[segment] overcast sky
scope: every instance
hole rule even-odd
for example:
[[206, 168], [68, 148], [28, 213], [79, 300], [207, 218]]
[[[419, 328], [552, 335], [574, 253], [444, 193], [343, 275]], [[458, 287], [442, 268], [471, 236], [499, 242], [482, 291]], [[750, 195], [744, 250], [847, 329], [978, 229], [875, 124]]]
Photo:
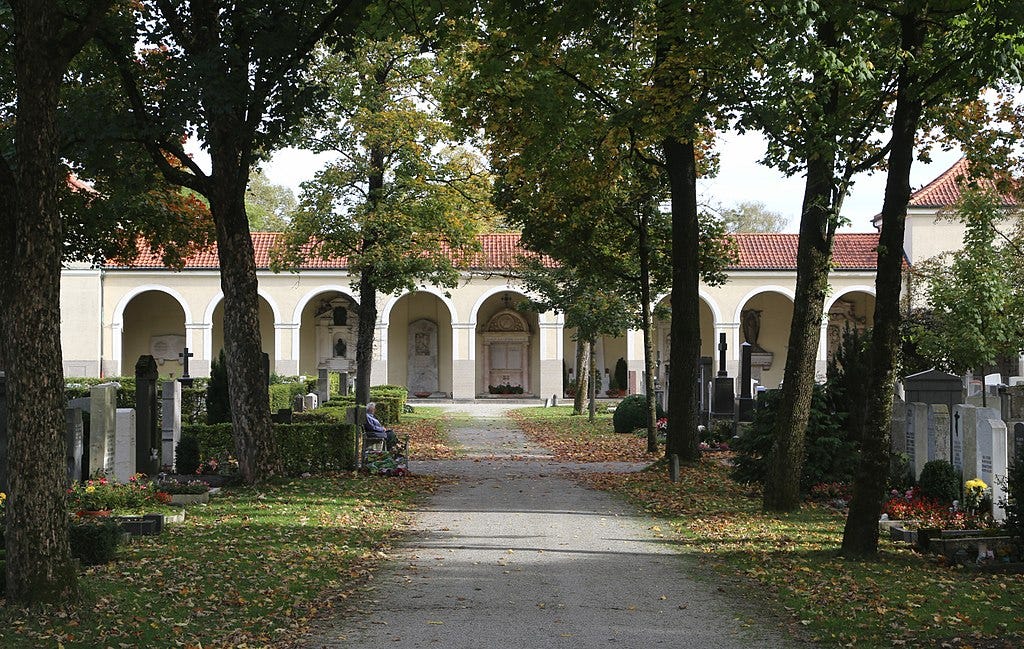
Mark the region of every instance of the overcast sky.
[[[796, 232], [803, 189], [802, 177], [785, 178], [781, 173], [757, 163], [763, 155], [766, 147], [763, 137], [757, 133], [738, 134], [730, 132], [721, 136], [719, 143], [721, 155], [720, 173], [716, 178], [699, 181], [702, 203], [731, 207], [743, 201], [761, 201], [772, 211], [780, 212], [790, 220], [787, 232]], [[884, 186], [884, 175], [876, 173], [872, 176], [862, 175], [856, 179], [851, 195], [846, 199], [842, 213], [852, 222], [845, 230], [860, 232], [873, 231], [870, 221], [881, 209]], [[271, 182], [288, 186], [298, 194], [300, 183], [309, 179], [331, 156], [326, 154], [319, 156], [307, 150], [286, 149], [276, 153], [264, 169]], [[928, 166], [915, 160], [911, 177], [912, 188], [916, 189], [929, 182], [951, 166], [959, 157], [959, 153], [935, 151]]]

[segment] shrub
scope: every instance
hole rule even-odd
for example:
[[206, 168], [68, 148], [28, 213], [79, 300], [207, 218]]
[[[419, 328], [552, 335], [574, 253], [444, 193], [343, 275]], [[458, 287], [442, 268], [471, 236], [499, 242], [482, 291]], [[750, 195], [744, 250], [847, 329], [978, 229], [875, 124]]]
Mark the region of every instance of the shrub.
[[289, 409], [293, 406], [294, 397], [298, 395], [304, 394], [303, 390], [305, 387], [305, 383], [277, 383], [269, 386], [269, 404], [271, 413], [283, 409]]
[[71, 555], [77, 558], [85, 565], [98, 565], [107, 563], [113, 559], [118, 545], [123, 535], [118, 523], [108, 519], [93, 519], [87, 520], [79, 519], [72, 521], [69, 530], [69, 538]]
[[156, 489], [161, 492], [174, 495], [175, 494], [195, 495], [207, 493], [210, 488], [208, 484], [200, 480], [192, 480], [188, 482], [179, 482], [175, 480], [163, 480], [156, 484]]
[[200, 463], [200, 446], [198, 436], [183, 431], [180, 439], [176, 448], [175, 456], [176, 462], [175, 470], [179, 474], [191, 475], [196, 473]]
[[293, 423], [345, 423], [347, 416], [347, 407], [352, 407], [353, 403], [346, 407], [327, 406], [312, 410], [293, 413]]
[[[812, 395], [811, 413], [805, 437], [805, 458], [800, 480], [801, 493], [807, 494], [816, 483], [851, 483], [856, 462], [856, 445], [849, 439], [845, 425], [845, 413], [835, 410], [836, 406], [831, 405], [826, 386], [816, 385]], [[745, 434], [735, 441], [733, 447], [736, 453], [732, 475], [738, 482], [763, 484], [772, 459], [775, 419], [781, 394], [781, 390], [770, 390], [764, 396], [755, 412], [753, 422]]]
[[[334, 422], [326, 423], [303, 423], [284, 424], [272, 424], [276, 444], [287, 474], [297, 475], [307, 471], [342, 470], [356, 468], [356, 426], [345, 423]], [[189, 426], [183, 429], [183, 440], [186, 434], [194, 436], [198, 440], [201, 463], [213, 458], [219, 459], [236, 455], [230, 424], [204, 425]], [[336, 409], [332, 414], [337, 415]]]
[[207, 402], [207, 388], [205, 384], [201, 387], [195, 384], [191, 387], [183, 387], [182, 392], [182, 398], [181, 415], [183, 424], [199, 424], [206, 423]]
[[[627, 433], [647, 426], [647, 412], [646, 395], [636, 394], [625, 397], [618, 405], [613, 414], [613, 425], [616, 433]], [[665, 416], [664, 410], [656, 404], [657, 415], [659, 419]]]
[[1019, 538], [1024, 538], [1024, 452], [1018, 449], [1014, 459], [1009, 465], [1005, 484], [1007, 496], [1005, 501], [998, 503], [1006, 509], [1006, 526], [1009, 532]]
[[943, 505], [948, 505], [960, 497], [960, 478], [954, 467], [946, 460], [933, 460], [925, 463], [918, 481], [918, 485], [923, 496], [934, 499]]
[[207, 411], [206, 424], [213, 424], [231, 422], [231, 410], [225, 354], [223, 348], [219, 354], [218, 358], [212, 361], [210, 378], [207, 386], [206, 407]]
[[616, 389], [624, 392], [628, 390], [628, 370], [627, 363], [621, 356], [616, 363], [610, 387], [610, 389]]

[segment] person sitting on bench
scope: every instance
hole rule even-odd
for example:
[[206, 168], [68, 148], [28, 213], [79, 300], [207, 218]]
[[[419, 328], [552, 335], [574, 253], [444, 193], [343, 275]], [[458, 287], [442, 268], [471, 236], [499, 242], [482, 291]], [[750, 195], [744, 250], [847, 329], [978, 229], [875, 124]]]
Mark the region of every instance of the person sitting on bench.
[[365, 433], [367, 437], [384, 440], [386, 450], [391, 451], [395, 446], [398, 439], [393, 430], [385, 428], [375, 416], [376, 406], [376, 402], [369, 402], [366, 407], [366, 414]]

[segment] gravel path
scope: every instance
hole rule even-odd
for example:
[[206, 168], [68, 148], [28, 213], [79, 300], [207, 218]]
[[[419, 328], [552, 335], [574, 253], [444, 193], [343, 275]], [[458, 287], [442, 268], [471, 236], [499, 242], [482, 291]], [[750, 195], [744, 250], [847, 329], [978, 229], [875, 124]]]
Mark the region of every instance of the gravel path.
[[622, 463], [593, 465], [556, 463], [545, 449], [531, 445], [497, 406], [454, 405], [452, 409], [473, 414], [471, 423], [452, 431], [467, 459], [412, 463], [413, 472], [454, 476], [459, 480], [436, 495], [415, 517], [415, 534], [376, 578], [368, 594], [353, 608], [319, 624], [302, 646], [310, 648], [335, 647], [555, 648], [618, 647], [788, 647], [796, 644], [779, 631], [777, 623], [720, 587], [709, 572], [707, 580], [694, 581], [684, 570], [685, 560], [649, 529], [655, 524], [638, 516], [630, 508], [606, 494], [580, 486], [565, 475], [576, 470], [635, 470], [640, 466]]

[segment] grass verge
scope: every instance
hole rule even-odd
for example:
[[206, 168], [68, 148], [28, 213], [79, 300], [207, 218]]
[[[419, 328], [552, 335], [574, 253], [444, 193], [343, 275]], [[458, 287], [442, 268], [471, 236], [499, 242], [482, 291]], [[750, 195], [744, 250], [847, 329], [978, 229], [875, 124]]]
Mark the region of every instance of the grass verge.
[[755, 582], [756, 592], [778, 603], [814, 640], [826, 646], [877, 647], [1024, 647], [1024, 574], [985, 574], [954, 568], [885, 539], [877, 562], [849, 562], [837, 557], [845, 518], [839, 512], [822, 506], [808, 505], [795, 514], [777, 516], [760, 513], [760, 495], [732, 481], [722, 461], [706, 458], [696, 466], [682, 468], [680, 483], [669, 483], [662, 467], [635, 474], [605, 474], [580, 477], [591, 486], [621, 494], [653, 515], [667, 521], [654, 530], [675, 547], [726, 574], [737, 574]]
[[458, 456], [450, 437], [451, 421], [450, 415], [441, 408], [425, 406], [417, 406], [413, 413], [407, 413], [402, 415], [402, 423], [395, 427], [396, 433], [400, 435], [410, 435], [410, 456], [416, 460], [428, 460], [451, 459]]
[[572, 416], [572, 406], [558, 406], [547, 408], [540, 407], [517, 409], [510, 412], [511, 416], [530, 439], [551, 450], [557, 460], [581, 462], [650, 462], [658, 458], [646, 452], [646, 438], [631, 434], [614, 433], [612, 422], [612, 415], [606, 412], [598, 413], [594, 422], [589, 421], [587, 415]]
[[282, 646], [302, 633], [311, 619], [329, 611], [335, 602], [347, 598], [382, 561], [405, 520], [405, 511], [420, 495], [433, 489], [434, 482], [424, 478], [383, 479], [345, 473], [268, 485], [228, 489], [205, 505], [190, 506], [185, 523], [167, 528], [160, 536], [137, 538], [121, 549], [115, 562], [86, 570], [80, 577], [81, 603], [72, 607], [31, 610], [0, 607], [0, 647], [269, 647]]

